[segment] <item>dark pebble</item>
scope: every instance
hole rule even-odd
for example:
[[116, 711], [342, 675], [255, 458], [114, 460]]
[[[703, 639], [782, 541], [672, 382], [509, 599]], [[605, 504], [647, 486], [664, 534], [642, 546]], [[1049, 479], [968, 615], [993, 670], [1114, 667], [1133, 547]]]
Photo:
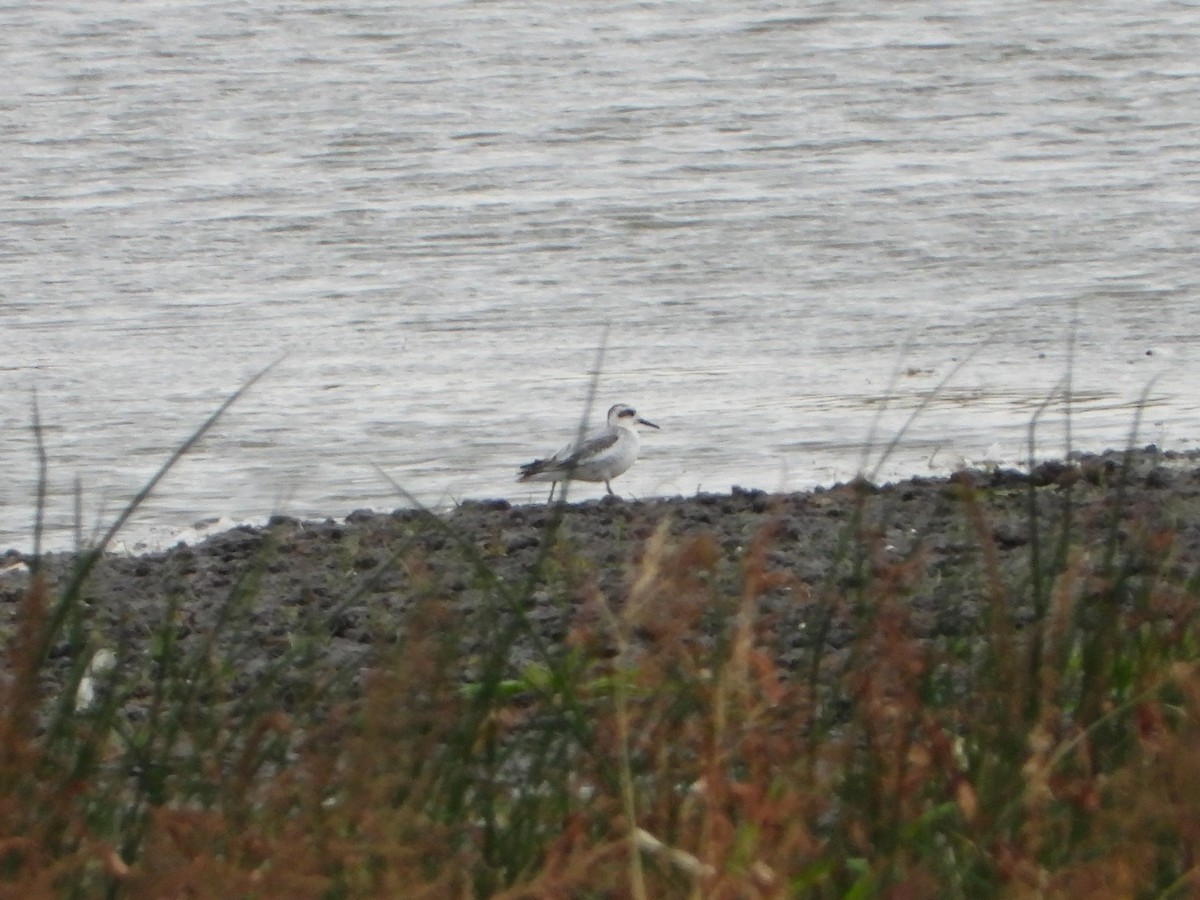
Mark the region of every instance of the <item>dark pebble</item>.
[[1159, 467], [1154, 469], [1145, 476], [1145, 487], [1153, 489], [1161, 489], [1169, 487], [1171, 483], [1171, 477], [1169, 471], [1164, 468]]
[[513, 534], [506, 535], [505, 542], [505, 547], [506, 553], [511, 554], [530, 548], [537, 547], [540, 543], [540, 538], [538, 533], [526, 531]]

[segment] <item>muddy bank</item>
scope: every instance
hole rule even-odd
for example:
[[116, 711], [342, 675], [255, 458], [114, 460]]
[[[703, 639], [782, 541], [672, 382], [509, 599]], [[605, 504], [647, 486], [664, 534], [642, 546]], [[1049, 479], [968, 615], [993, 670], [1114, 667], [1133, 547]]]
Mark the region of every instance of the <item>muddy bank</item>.
[[[180, 647], [198, 646], [220, 628], [219, 649], [238, 646], [239, 669], [230, 677], [248, 685], [304, 635], [323, 671], [348, 673], [351, 684], [376, 649], [394, 643], [407, 611], [420, 602], [448, 601], [468, 625], [461, 649], [465, 676], [491, 635], [468, 627], [495, 595], [497, 584], [528, 600], [527, 614], [542, 641], [560, 644], [595, 588], [619, 604], [648, 539], [664, 522], [673, 542], [711, 534], [717, 554], [707, 578], [718, 605], [738, 597], [748, 548], [764, 527], [771, 526], [765, 565], [783, 576], [762, 600], [763, 639], [786, 669], [817, 653], [835, 653], [852, 638], [855, 612], [835, 602], [900, 562], [910, 562], [893, 588], [910, 604], [918, 632], [927, 637], [968, 634], [979, 627], [986, 587], [980, 548], [980, 517], [996, 549], [1012, 613], [1019, 624], [1033, 614], [1027, 585], [1031, 545], [1030, 484], [1038, 513], [1041, 549], [1049, 554], [1069, 504], [1072, 545], [1099, 553], [1115, 527], [1125, 565], [1161, 578], [1184, 579], [1200, 565], [1200, 469], [1196, 454], [1162, 453], [1147, 447], [1128, 458], [1114, 452], [1041, 465], [1030, 475], [1007, 470], [962, 473], [953, 479], [914, 479], [882, 486], [846, 485], [786, 496], [735, 490], [730, 494], [628, 501], [612, 498], [567, 506], [538, 582], [526, 583], [558, 509], [493, 501], [465, 503], [443, 517], [444, 529], [414, 511], [352, 514], [345, 522], [276, 519], [263, 528], [240, 527], [193, 545], [137, 557], [105, 555], [84, 586], [84, 626], [94, 645], [142, 651], [167, 622]], [[0, 632], [7, 637], [27, 578], [12, 568], [22, 557], [11, 551], [0, 559]], [[74, 558], [55, 553], [42, 561], [53, 588], [66, 583]], [[52, 650], [58, 667], [65, 672], [71, 651], [65, 639]], [[510, 660], [518, 668], [532, 650], [523, 639]], [[972, 519], [963, 486], [970, 485], [981, 515]]]

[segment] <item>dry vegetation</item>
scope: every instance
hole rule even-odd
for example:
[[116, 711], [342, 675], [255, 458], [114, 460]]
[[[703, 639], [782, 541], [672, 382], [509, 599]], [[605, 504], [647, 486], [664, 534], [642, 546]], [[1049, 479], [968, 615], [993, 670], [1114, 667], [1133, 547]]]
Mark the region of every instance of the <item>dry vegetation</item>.
[[[1053, 522], [1040, 518], [1029, 483], [1033, 554], [1020, 577], [1001, 569], [984, 505], [964, 482], [960, 506], [976, 545], [976, 584], [986, 610], [973, 634], [942, 640], [919, 633], [906, 600], [924, 573], [919, 550], [899, 561], [884, 553], [871, 526], [868, 492], [846, 532], [844, 578], [807, 586], [767, 562], [776, 535], [766, 527], [744, 555], [738, 591], [716, 576], [721, 549], [705, 535], [673, 540], [666, 525], [641, 547], [622, 596], [606, 596], [584, 566], [566, 579], [557, 517], [546, 527], [540, 559], [521, 586], [491, 581], [490, 602], [466, 615], [434, 590], [409, 616], [400, 642], [380, 653], [361, 687], [350, 691], [320, 665], [320, 629], [297, 637], [249, 690], [237, 680], [240, 661], [217, 630], [199, 652], [174, 643], [171, 604], [144, 645], [117, 647], [112, 668], [88, 667], [97, 651], [79, 595], [91, 557], [80, 556], [78, 576], [51, 597], [35, 572], [4, 652], [0, 704], [0, 897], [172, 897], [357, 898], [1183, 897], [1197, 893], [1200, 840], [1200, 697], [1195, 562], [1176, 558], [1172, 534], [1130, 522], [1116, 484], [1110, 519], [1085, 526], [1072, 516], [1069, 485]], [[812, 623], [809, 656], [783, 671], [761, 599], [776, 590], [800, 590], [827, 615]], [[568, 640], [547, 646], [527, 619], [535, 590], [573, 611]], [[232, 592], [221, 628], [232, 628], [253, 596], [252, 574]], [[46, 689], [51, 648], [66, 643], [69, 674], [56, 693]], [[824, 641], [824, 626], [835, 617], [853, 624], [853, 638], [835, 651]], [[509, 651], [517, 640], [535, 642], [537, 661], [514, 673]], [[461, 563], [487, 584], [487, 563], [464, 544]], [[460, 654], [467, 635], [479, 650], [465, 682]], [[424, 560], [411, 553], [395, 561], [419, 580]], [[93, 692], [91, 704], [79, 702], [81, 681]]]

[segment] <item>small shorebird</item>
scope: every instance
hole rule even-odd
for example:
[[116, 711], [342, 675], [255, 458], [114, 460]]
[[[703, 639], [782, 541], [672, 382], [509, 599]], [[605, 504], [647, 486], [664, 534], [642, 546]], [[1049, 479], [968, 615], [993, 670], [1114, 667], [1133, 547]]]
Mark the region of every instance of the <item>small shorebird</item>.
[[630, 468], [637, 458], [640, 450], [640, 441], [636, 428], [639, 424], [658, 430], [658, 426], [638, 416], [635, 409], [625, 404], [616, 404], [607, 413], [607, 427], [590, 433], [581, 439], [568, 445], [551, 457], [535, 460], [520, 467], [519, 482], [539, 481], [552, 483], [548, 502], [552, 501], [557, 483], [572, 480], [595, 482], [603, 481], [609, 494], [613, 494], [609, 481]]

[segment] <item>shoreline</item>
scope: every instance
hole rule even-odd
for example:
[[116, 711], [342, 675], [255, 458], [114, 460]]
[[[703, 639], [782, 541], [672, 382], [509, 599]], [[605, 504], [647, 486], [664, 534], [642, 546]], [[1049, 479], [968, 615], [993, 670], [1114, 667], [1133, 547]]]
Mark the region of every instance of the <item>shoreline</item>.
[[[530, 591], [528, 617], [542, 642], [559, 645], [582, 619], [595, 592], [620, 605], [630, 588], [650, 537], [665, 527], [668, 553], [686, 553], [688, 545], [706, 545], [713, 603], [739, 597], [750, 550], [761, 539], [764, 565], [781, 583], [761, 597], [761, 618], [778, 664], [790, 670], [813, 652], [837, 653], [854, 632], [844, 610], [826, 622], [830, 600], [855, 589], [860, 577], [846, 556], [847, 535], [875, 572], [894, 564], [911, 568], [904, 591], [919, 638], [972, 634], [984, 615], [980, 539], [992, 542], [998, 565], [1019, 584], [1030, 559], [1030, 499], [1047, 525], [1056, 522], [1067, 498], [1077, 521], [1072, 541], [1085, 550], [1104, 541], [1119, 501], [1122, 550], [1136, 554], [1143, 535], [1170, 533], [1172, 572], [1200, 568], [1200, 453], [1164, 453], [1146, 447], [1129, 455], [1114, 452], [1040, 464], [1029, 474], [1006, 470], [966, 472], [951, 478], [914, 478], [884, 485], [848, 484], [778, 496], [755, 490], [631, 501], [607, 497], [564, 506], [515, 506], [505, 500], [465, 502], [441, 517], [445, 529], [414, 510], [351, 513], [344, 521], [311, 522], [276, 516], [264, 527], [239, 526], [193, 545], [179, 545], [143, 555], [103, 554], [82, 589], [87, 626], [97, 647], [141, 647], [170, 614], [175, 637], [184, 648], [202, 641], [220, 625], [230, 598], [247, 594], [235, 638], [244, 645], [245, 683], [303, 626], [319, 636], [330, 668], [357, 671], [370, 664], [371, 651], [392, 645], [408, 614], [418, 603], [441, 602], [464, 622], [464, 672], [489, 635], [467, 633], [491, 600], [480, 568], [501, 585], [523, 585], [540, 554], [546, 569]], [[0, 576], [0, 635], [14, 634], [14, 617], [29, 577]], [[66, 582], [75, 554], [44, 554], [42, 563], [52, 592]], [[988, 533], [982, 538], [962, 500], [971, 485]], [[1012, 596], [1011, 613], [1018, 624], [1032, 615], [1028, 598]], [[527, 640], [509, 660], [514, 671], [535, 657]], [[553, 548], [542, 547], [556, 513], [563, 513]], [[0, 568], [30, 559], [11, 552], [0, 557]], [[809, 626], [823, 620], [820, 649]], [[50, 655], [70, 653], [65, 643]]]
[[[104, 556], [151, 557], [169, 553], [183, 547], [197, 548], [212, 540], [218, 540], [233, 533], [262, 532], [284, 523], [309, 528], [352, 526], [355, 522], [378, 516], [403, 516], [407, 513], [420, 514], [415, 508], [366, 508], [353, 510], [343, 516], [316, 516], [311, 518], [286, 514], [273, 514], [241, 521], [225, 516], [204, 520], [176, 529], [165, 529], [172, 536], [158, 543], [144, 537], [129, 545], [118, 535]], [[1009, 466], [965, 467], [957, 472], [910, 476], [880, 483], [862, 482], [880, 490], [893, 489], [908, 484], [948, 483], [961, 473], [969, 473], [978, 483], [1003, 472], [999, 477], [1008, 480], [1030, 477], [1039, 482], [1057, 476], [1063, 468], [1117, 463], [1130, 453], [1137, 469], [1144, 469], [1149, 465], [1174, 468], [1194, 463], [1200, 466], [1200, 448], [1181, 450], [1162, 450], [1152, 444], [1129, 451], [1109, 449], [1101, 452], [1073, 451], [1065, 457], [1052, 457], [1039, 460], [1031, 472]], [[638, 505], [683, 504], [705, 498], [750, 494], [779, 498], [794, 498], [824, 494], [857, 483], [858, 479], [794, 491], [779, 492], [733, 485], [728, 492], [702, 491], [692, 495], [659, 495], [628, 499], [618, 495], [614, 502], [602, 496], [569, 502], [566, 508], [576, 510], [610, 502]], [[466, 498], [449, 507], [430, 509], [432, 513], [442, 518], [453, 517], [458, 510], [473, 508], [531, 510], [550, 508], [558, 504], [514, 502], [506, 498]], [[14, 547], [0, 547], [0, 579], [9, 570], [34, 558], [34, 553]], [[72, 557], [78, 552], [70, 549], [43, 550], [43, 558]]]

